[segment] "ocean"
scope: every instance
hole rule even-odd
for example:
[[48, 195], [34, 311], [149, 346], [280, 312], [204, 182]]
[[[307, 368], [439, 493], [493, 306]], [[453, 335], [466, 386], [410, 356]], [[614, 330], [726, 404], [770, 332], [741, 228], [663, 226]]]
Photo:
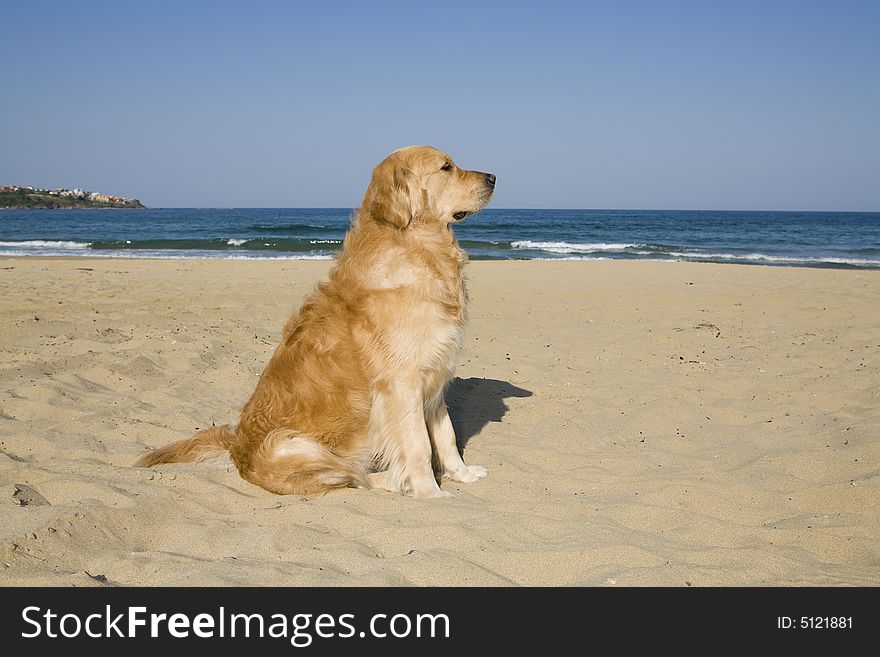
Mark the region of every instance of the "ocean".
[[[472, 259], [594, 259], [688, 261], [845, 268], [880, 268], [880, 213], [817, 212], [601, 210], [488, 209], [454, 226], [459, 242]], [[297, 209], [0, 210], [0, 255], [30, 255], [226, 259], [328, 259], [339, 249], [352, 215], [352, 209]]]

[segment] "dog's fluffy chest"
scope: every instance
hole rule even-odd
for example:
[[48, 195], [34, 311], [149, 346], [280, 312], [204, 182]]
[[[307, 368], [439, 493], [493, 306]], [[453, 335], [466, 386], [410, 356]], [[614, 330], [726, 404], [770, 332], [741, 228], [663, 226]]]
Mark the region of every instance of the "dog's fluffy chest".
[[398, 317], [390, 336], [395, 343], [396, 350], [402, 359], [423, 370], [440, 369], [452, 372], [461, 347], [465, 315], [465, 296], [463, 286], [461, 290], [445, 289], [442, 295], [433, 290], [434, 294], [425, 294], [423, 289], [401, 291], [400, 298], [401, 304], [393, 310]]
[[371, 323], [389, 361], [387, 365], [404, 376], [420, 376], [427, 390], [441, 385], [453, 375], [462, 343], [465, 318], [466, 293], [460, 269], [451, 276], [438, 276], [436, 271], [415, 267], [399, 267], [383, 281], [387, 284], [374, 292], [377, 303], [368, 304], [375, 314]]

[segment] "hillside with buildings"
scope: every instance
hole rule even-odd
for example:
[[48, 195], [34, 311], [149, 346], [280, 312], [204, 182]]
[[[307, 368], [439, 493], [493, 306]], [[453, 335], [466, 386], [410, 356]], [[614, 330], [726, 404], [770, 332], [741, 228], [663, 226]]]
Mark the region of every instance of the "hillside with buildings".
[[31, 187], [21, 187], [14, 185], [0, 186], [0, 209], [15, 208], [42, 209], [77, 208], [129, 208], [133, 209], [146, 207], [137, 199], [131, 199], [119, 196], [87, 191], [80, 189], [69, 190], [60, 188], [51, 190]]

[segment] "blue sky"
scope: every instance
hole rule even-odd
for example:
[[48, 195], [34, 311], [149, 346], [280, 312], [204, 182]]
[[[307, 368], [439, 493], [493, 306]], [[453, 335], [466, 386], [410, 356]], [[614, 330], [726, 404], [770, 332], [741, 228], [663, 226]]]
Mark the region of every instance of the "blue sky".
[[880, 210], [880, 2], [451, 2], [252, 2], [149, 2], [5, 3], [0, 24], [0, 184], [78, 187], [138, 197], [153, 207], [356, 207], [359, 203], [372, 166], [400, 145], [431, 144], [449, 151], [460, 165], [498, 174], [494, 207]]

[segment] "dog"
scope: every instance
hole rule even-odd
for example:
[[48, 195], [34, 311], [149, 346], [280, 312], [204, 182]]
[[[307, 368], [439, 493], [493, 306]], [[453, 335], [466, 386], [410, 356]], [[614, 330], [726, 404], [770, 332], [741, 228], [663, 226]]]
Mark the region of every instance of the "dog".
[[262, 374], [250, 400], [243, 407], [238, 424], [210, 427], [187, 439], [166, 445], [138, 459], [136, 467], [199, 461], [228, 452], [242, 478], [273, 493], [310, 495], [344, 487], [379, 488], [417, 497], [449, 496], [437, 483], [442, 478], [471, 483], [487, 475], [487, 468], [463, 463], [443, 396], [455, 370], [462, 343], [467, 299], [463, 270], [468, 259], [450, 227], [486, 206], [495, 189], [496, 175], [460, 169], [447, 154], [428, 146], [411, 146], [395, 151], [373, 169], [372, 178], [326, 282], [322, 282], [285, 325], [281, 341]]

